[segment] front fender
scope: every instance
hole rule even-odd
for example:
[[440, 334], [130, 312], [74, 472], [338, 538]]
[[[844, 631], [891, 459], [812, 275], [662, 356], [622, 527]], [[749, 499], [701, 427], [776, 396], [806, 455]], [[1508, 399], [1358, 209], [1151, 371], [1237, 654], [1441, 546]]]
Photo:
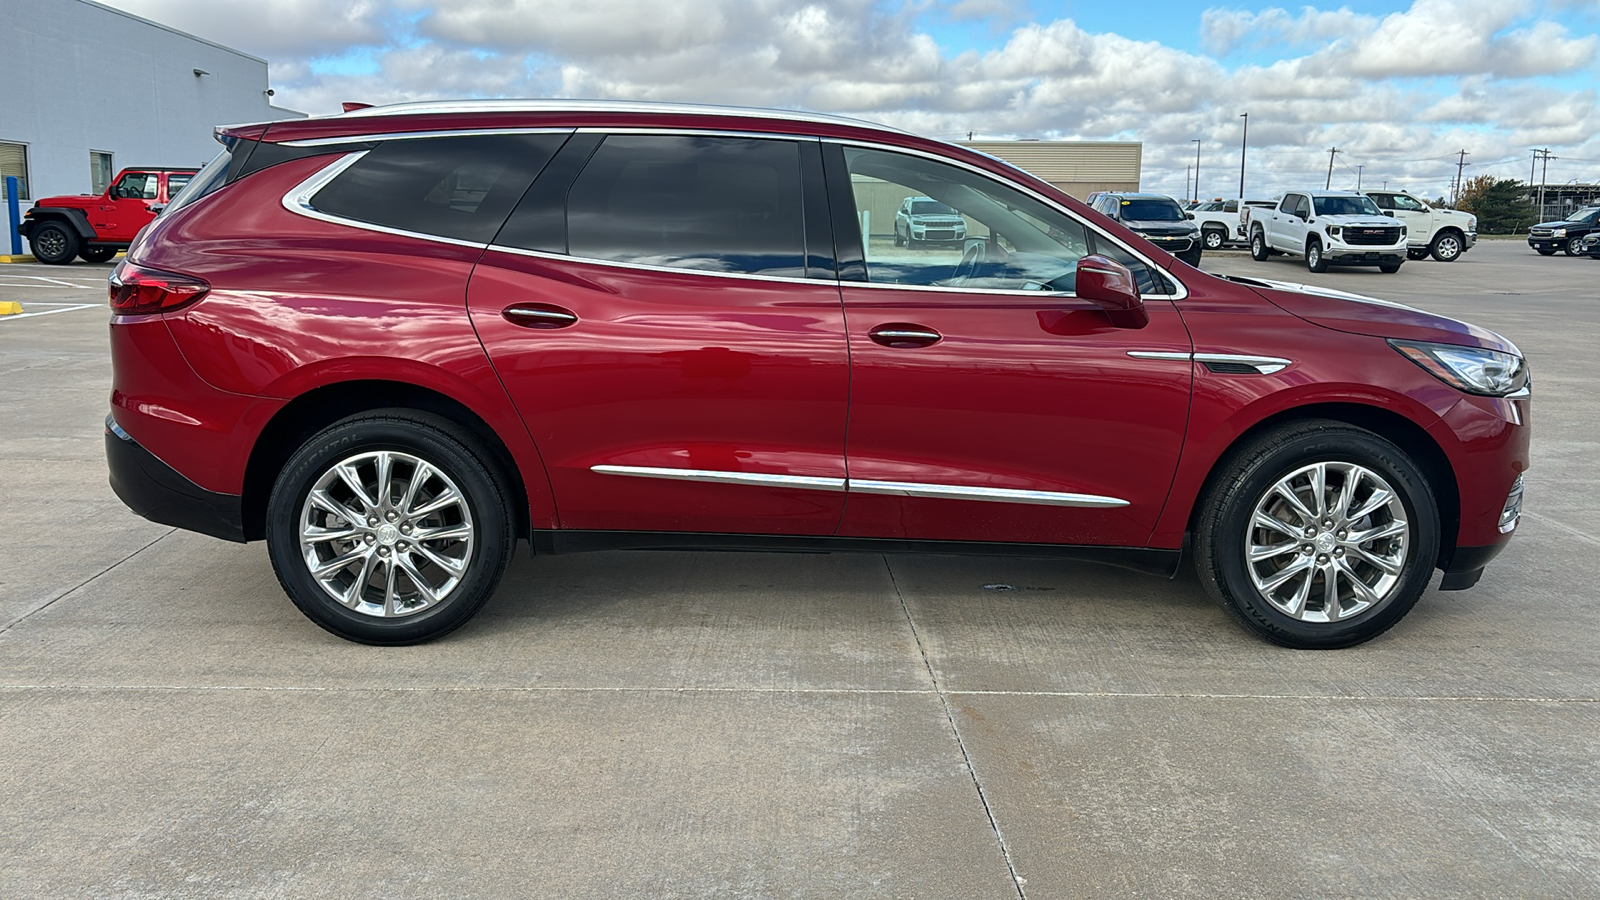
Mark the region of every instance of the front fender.
[[19, 227], [19, 233], [31, 240], [32, 232], [38, 224], [52, 218], [64, 220], [74, 229], [82, 240], [94, 240], [96, 235], [89, 221], [85, 210], [73, 207], [47, 207], [37, 206], [29, 210], [28, 216]]

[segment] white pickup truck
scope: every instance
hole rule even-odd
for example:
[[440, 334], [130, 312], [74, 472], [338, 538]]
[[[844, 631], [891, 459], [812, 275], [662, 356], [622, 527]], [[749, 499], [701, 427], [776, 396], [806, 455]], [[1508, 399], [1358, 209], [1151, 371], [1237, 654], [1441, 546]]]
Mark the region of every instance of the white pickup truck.
[[1254, 210], [1249, 219], [1251, 255], [1256, 261], [1265, 261], [1271, 256], [1284, 253], [1304, 256], [1308, 269], [1313, 272], [1325, 272], [1330, 265], [1375, 265], [1384, 273], [1396, 273], [1407, 258], [1407, 227], [1392, 216], [1385, 216], [1367, 196], [1352, 191], [1288, 191], [1277, 206], [1270, 210]]
[[[1219, 199], [1201, 203], [1191, 210], [1192, 216], [1201, 229], [1203, 247], [1209, 251], [1221, 249], [1225, 244], [1246, 241], [1245, 216], [1241, 212], [1241, 202], [1236, 199], [1223, 200]], [[1246, 210], [1265, 207], [1269, 208], [1276, 205], [1276, 201], [1262, 200], [1246, 200], [1242, 208]]]
[[1477, 239], [1477, 217], [1461, 211], [1434, 208], [1415, 196], [1401, 191], [1369, 190], [1364, 192], [1385, 213], [1392, 212], [1396, 219], [1404, 223], [1408, 233], [1408, 257], [1413, 260], [1423, 259], [1430, 255], [1437, 261], [1452, 262], [1474, 246]]

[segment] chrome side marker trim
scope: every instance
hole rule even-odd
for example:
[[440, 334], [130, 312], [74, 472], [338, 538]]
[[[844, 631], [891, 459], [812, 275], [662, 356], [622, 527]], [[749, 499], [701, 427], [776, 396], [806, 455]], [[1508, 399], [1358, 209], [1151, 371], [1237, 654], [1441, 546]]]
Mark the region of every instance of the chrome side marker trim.
[[1130, 505], [1129, 501], [1105, 496], [1071, 493], [997, 488], [985, 488], [919, 483], [868, 481], [850, 479], [848, 483], [849, 492], [929, 498], [955, 499], [1040, 505], [1097, 508], [1116, 508]]
[[886, 495], [1091, 508], [1116, 508], [1130, 505], [1129, 501], [1107, 496], [1072, 493], [996, 488], [984, 488], [937, 484], [878, 481], [659, 467], [596, 465], [590, 471], [599, 474], [717, 483], [739, 484]]
[[1127, 356], [1138, 359], [1163, 360], [1182, 360], [1221, 366], [1244, 366], [1254, 369], [1257, 374], [1269, 375], [1281, 371], [1293, 364], [1293, 360], [1284, 358], [1234, 354], [1169, 352], [1165, 351], [1127, 351]]
[[590, 471], [601, 474], [713, 483], [746, 484], [831, 491], [845, 491], [846, 479], [835, 478], [673, 468], [606, 465], [594, 465]]

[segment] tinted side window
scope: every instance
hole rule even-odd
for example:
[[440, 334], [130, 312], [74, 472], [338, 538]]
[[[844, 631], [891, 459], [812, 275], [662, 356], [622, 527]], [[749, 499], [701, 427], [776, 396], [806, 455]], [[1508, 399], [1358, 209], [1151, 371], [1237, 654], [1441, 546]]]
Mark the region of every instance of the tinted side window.
[[1369, 198], [1381, 209], [1395, 209], [1398, 198], [1392, 195], [1384, 194], [1368, 194]]
[[695, 136], [608, 135], [567, 194], [567, 244], [572, 256], [727, 273], [805, 277], [805, 241], [800, 148], [795, 141]]
[[414, 139], [384, 142], [342, 172], [310, 200], [313, 208], [328, 214], [412, 232], [487, 244], [503, 223], [510, 210], [565, 139], [567, 134], [534, 134]]

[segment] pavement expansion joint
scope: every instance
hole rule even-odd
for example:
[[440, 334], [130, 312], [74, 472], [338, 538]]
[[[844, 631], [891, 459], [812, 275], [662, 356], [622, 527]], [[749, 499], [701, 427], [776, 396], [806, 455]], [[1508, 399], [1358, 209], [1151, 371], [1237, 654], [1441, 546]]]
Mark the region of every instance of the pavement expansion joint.
[[932, 664], [903, 594], [900, 590], [888, 557], [884, 555], [883, 560], [897, 600], [905, 617], [934, 691], [937, 695], [949, 726], [1004, 860], [1013, 885], [1020, 900], [1027, 900], [1024, 888], [1026, 881], [1018, 872], [1010, 849], [1006, 842], [966, 744], [961, 734], [947, 695]]
[[137, 556], [175, 532], [177, 528], [172, 528], [121, 559], [36, 607], [27, 611], [11, 621], [0, 627], [1, 636], [23, 621], [69, 596]]

